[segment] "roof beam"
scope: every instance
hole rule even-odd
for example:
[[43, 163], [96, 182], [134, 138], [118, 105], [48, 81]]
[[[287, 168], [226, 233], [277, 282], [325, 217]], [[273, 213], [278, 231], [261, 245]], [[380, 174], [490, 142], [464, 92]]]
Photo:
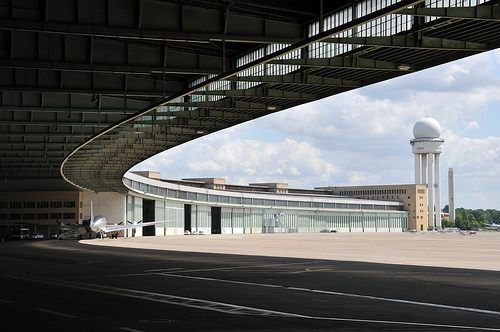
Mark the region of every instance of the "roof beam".
[[14, 85], [12, 86], [0, 86], [0, 91], [32, 92], [67, 94], [82, 94], [100, 96], [100, 95], [104, 96], [131, 97], [140, 97], [153, 98], [172, 95], [179, 92], [177, 91], [165, 91], [165, 95], [163, 91], [133, 90], [124, 90], [102, 89], [98, 88], [92, 89], [90, 86], [88, 89], [84, 88], [70, 88], [64, 87], [56, 88], [42, 87], [26, 86]]
[[[75, 121], [63, 120], [59, 121], [33, 120], [29, 121], [21, 120], [12, 120], [10, 121], [0, 120], [0, 125], [12, 125], [35, 126], [47, 126], [68, 127], [66, 126], [75, 127], [90, 127], [104, 129], [113, 123], [112, 122], [100, 121], [90, 121], [86, 120], [82, 121]], [[33, 133], [34, 135], [45, 136], [48, 134], [46, 133]]]
[[32, 60], [0, 59], [0, 68], [29, 69], [35, 69], [82, 72], [106, 73], [113, 74], [139, 74], [143, 75], [160, 74], [201, 75], [220, 74], [220, 69], [216, 68], [204, 68], [200, 67], [196, 68], [182, 67], [183, 66], [168, 68], [170, 67], [152, 66], [124, 65], [118, 64], [81, 63]]
[[[201, 128], [218, 128], [216, 129], [226, 128], [232, 124], [229, 122], [225, 122], [209, 120], [200, 119], [192, 118], [173, 118], [175, 119], [156, 120], [155, 123], [156, 125], [165, 126], [174, 126], [176, 127], [181, 126]], [[136, 122], [141, 123], [140, 120]]]
[[[52, 137], [63, 137], [67, 139], [75, 139], [81, 140], [82, 138], [86, 139], [94, 133], [83, 133], [79, 131], [75, 131], [74, 133], [70, 133], [52, 132], [48, 133], [48, 132], [44, 133], [24, 132], [15, 132], [17, 133], [12, 132], [8, 133], [4, 132], [0, 132], [0, 137], [14, 137], [37, 138], [49, 136]], [[78, 126], [72, 128], [82, 128]], [[58, 128], [60, 126], [57, 124]], [[52, 124], [55, 125], [55, 123]]]
[[129, 115], [133, 114], [141, 108], [134, 109], [128, 108], [119, 108], [115, 109], [111, 108], [86, 108], [64, 107], [41, 107], [19, 106], [12, 106], [0, 106], [0, 111], [24, 111], [38, 113], [50, 113], [81, 114], [79, 113], [88, 114], [99, 114], [103, 115], [106, 114]]
[[164, 106], [157, 107], [157, 111], [163, 112], [164, 109], [168, 111], [170, 107], [174, 108], [173, 112], [179, 107], [211, 109], [226, 110], [242, 110], [253, 111], [268, 110], [268, 105], [261, 103], [250, 102], [246, 102], [228, 99], [222, 99], [224, 100], [214, 101], [190, 102], [175, 102], [169, 103]]
[[[376, 60], [354, 56], [337, 56], [339, 57], [325, 58], [317, 58], [295, 59], [282, 59], [269, 61], [273, 64], [284, 65], [296, 65], [306, 67], [338, 68], [343, 69], [368, 70], [385, 71], [405, 71], [400, 69], [398, 63], [380, 60]], [[411, 69], [406, 71], [412, 71]]]
[[258, 88], [244, 89], [222, 90], [206, 90], [208, 91], [199, 90], [192, 93], [192, 95], [220, 96], [225, 97], [243, 98], [248, 97], [256, 98], [273, 99], [280, 99], [303, 100], [317, 100], [318, 96], [311, 94], [306, 93], [294, 92], [284, 90], [272, 89], [265, 89], [257, 87]]
[[[219, 33], [208, 33], [200, 31], [196, 32], [171, 31], [148, 29], [140, 29], [113, 27], [97, 25], [73, 24], [24, 20], [16, 20], [4, 18], [0, 20], [0, 29], [35, 32], [40, 32], [54, 34], [83, 36], [142, 41], [178, 42], [189, 43], [209, 43], [217, 41], [222, 41], [240, 43], [257, 43], [261, 44], [284, 43], [293, 43], [299, 41], [301, 36], [298, 34], [301, 30], [301, 24], [286, 22], [288, 28], [281, 31], [278, 29], [273, 30], [272, 35], [260, 34], [248, 34], [229, 31], [225, 35], [223, 32]], [[275, 21], [267, 19], [260, 20], [282, 23], [282, 21]], [[200, 29], [204, 29], [201, 25]]]
[[430, 50], [457, 51], [485, 51], [489, 49], [487, 44], [450, 39], [429, 37], [416, 38], [413, 36], [394, 35], [396, 36], [359, 37], [344, 37], [327, 39], [326, 41], [333, 43], [348, 44], [370, 46], [377, 47], [400, 48], [405, 48], [421, 50]]
[[361, 83], [357, 81], [348, 80], [331, 78], [303, 73], [293, 73], [295, 74], [277, 75], [253, 76], [233, 76], [226, 79], [229, 81], [253, 82], [266, 83], [286, 84], [306, 86], [317, 86], [317, 85], [333, 87], [346, 87], [353, 88], [360, 87]]
[[480, 6], [470, 7], [454, 7], [432, 8], [422, 8], [420, 7], [403, 9], [397, 13], [399, 14], [417, 16], [433, 16], [442, 18], [474, 20], [491, 21], [500, 21], [500, 6]]
[[[20, 146], [23, 147], [43, 147], [44, 151], [46, 147], [51, 146], [55, 147], [74, 146], [79, 145], [79, 143], [65, 142], [0, 142], [0, 149], [7, 149]], [[27, 149], [28, 152], [31, 149]], [[50, 151], [52, 150], [47, 150]]]
[[[194, 110], [184, 110], [178, 111], [164, 112], [160, 113], [161, 115], [157, 114], [157, 117], [166, 116], [178, 117], [195, 118], [209, 118], [230, 119], [249, 120], [255, 118], [241, 111], [237, 112], [224, 110], [215, 109], [196, 109]], [[157, 119], [153, 121], [157, 124], [157, 121], [161, 121], [161, 119]]]

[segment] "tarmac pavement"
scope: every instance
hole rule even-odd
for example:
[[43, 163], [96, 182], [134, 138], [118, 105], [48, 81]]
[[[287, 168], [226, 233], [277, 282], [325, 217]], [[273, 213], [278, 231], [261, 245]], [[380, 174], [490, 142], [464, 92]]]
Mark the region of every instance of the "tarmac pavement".
[[[139, 243], [137, 239], [93, 240], [101, 246], [92, 246], [74, 241], [14, 241], [0, 246], [0, 281], [3, 286], [0, 295], [0, 309], [2, 313], [2, 331], [31, 331], [41, 329], [55, 331], [338, 331], [500, 331], [500, 272], [492, 268], [488, 270], [373, 263], [348, 260], [351, 254], [340, 252], [342, 242], [349, 252], [362, 250], [354, 244], [360, 241], [377, 256], [384, 251], [359, 237], [340, 234], [316, 234], [318, 237], [282, 237], [290, 242], [287, 246], [275, 235], [261, 237], [268, 244], [265, 255], [250, 254], [249, 249], [258, 237], [184, 236], [162, 238], [163, 242], [181, 242], [184, 251], [127, 248], [104, 246], [108, 244]], [[334, 251], [345, 260], [274, 256], [278, 250], [293, 250], [295, 255], [302, 252], [313, 254], [312, 243], [324, 240], [339, 244]], [[494, 251], [493, 237], [480, 235], [476, 237], [466, 235], [455, 239], [473, 248], [472, 240], [486, 245], [486, 252]], [[230, 245], [223, 245], [227, 251], [240, 250], [242, 254], [191, 252], [186, 250], [210, 250], [222, 245], [222, 241], [229, 241]], [[141, 239], [153, 243], [156, 239]], [[329, 246], [324, 252], [332, 254]], [[389, 236], [382, 242], [391, 242]]]

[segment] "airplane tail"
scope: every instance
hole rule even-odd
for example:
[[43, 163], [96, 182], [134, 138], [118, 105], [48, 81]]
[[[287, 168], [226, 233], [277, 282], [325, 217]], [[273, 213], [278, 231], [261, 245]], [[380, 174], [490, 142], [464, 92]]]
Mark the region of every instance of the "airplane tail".
[[90, 204], [90, 222], [92, 223], [94, 219], [93, 210], [93, 203], [91, 199]]

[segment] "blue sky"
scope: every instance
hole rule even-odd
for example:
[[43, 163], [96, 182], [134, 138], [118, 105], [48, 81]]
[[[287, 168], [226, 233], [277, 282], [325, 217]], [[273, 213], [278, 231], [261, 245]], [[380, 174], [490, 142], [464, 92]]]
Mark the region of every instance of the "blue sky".
[[287, 182], [291, 188], [312, 188], [316, 186], [409, 183], [414, 182], [413, 159], [409, 142], [412, 137], [412, 125], [423, 116], [435, 117], [442, 125], [442, 136], [445, 140], [441, 162], [442, 205], [447, 204], [447, 173], [450, 166], [455, 171], [456, 207], [500, 209], [500, 51], [492, 51], [426, 70], [296, 107], [212, 134], [162, 153], [132, 168], [162, 171], [162, 178], [223, 177], [229, 183], [246, 184], [256, 182]]

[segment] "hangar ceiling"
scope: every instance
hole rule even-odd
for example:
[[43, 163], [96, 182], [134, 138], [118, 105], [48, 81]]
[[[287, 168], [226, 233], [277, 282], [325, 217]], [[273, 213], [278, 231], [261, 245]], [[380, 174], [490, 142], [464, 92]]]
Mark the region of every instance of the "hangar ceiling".
[[0, 179], [40, 178], [63, 178], [78, 187], [95, 191], [123, 191], [122, 175], [135, 164], [162, 151], [207, 134], [284, 109], [496, 48], [500, 39], [500, 8], [497, 1], [455, 0], [400, 1], [394, 0], [331, 1], [254, 0], [250, 1], [138, 0], [0, 0]]

